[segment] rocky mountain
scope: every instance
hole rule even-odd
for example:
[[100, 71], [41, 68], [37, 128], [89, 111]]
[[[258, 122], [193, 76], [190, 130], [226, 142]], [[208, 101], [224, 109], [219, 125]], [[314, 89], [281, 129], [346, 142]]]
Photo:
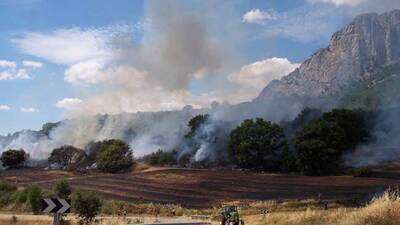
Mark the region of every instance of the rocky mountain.
[[264, 100], [273, 98], [275, 96], [291, 96], [295, 95], [299, 96], [316, 97], [334, 95], [355, 84], [364, 83], [374, 83], [376, 79], [380, 79], [381, 72], [386, 67], [392, 67], [400, 62], [400, 10], [396, 10], [379, 15], [375, 13], [364, 14], [357, 17], [348, 25], [333, 35], [327, 48], [321, 49], [316, 52], [297, 69], [280, 80], [275, 80], [267, 85], [256, 100]]

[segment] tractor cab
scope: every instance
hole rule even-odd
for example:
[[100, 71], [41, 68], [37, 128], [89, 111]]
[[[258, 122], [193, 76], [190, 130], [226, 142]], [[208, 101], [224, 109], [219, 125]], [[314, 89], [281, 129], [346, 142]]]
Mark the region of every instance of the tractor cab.
[[230, 205], [229, 206], [225, 206], [220, 209], [219, 212], [221, 220], [221, 225], [231, 225], [229, 224], [236, 225], [244, 225], [244, 221], [240, 219], [240, 218], [237, 206]]

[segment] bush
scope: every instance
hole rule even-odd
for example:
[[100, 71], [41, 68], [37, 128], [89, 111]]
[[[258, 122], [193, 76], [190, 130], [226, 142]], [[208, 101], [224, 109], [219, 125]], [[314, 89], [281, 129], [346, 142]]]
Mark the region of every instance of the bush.
[[6, 182], [2, 181], [0, 181], [0, 193], [3, 192], [13, 192], [17, 190], [17, 187]]
[[283, 132], [283, 128], [276, 124], [264, 120], [258, 117], [255, 121], [251, 120], [245, 120], [236, 128], [231, 132], [228, 147], [228, 152], [232, 160], [241, 168], [275, 170], [282, 169], [282, 165], [285, 155], [288, 151], [288, 146]]
[[84, 151], [73, 146], [67, 145], [54, 149], [48, 159], [49, 164], [55, 164], [61, 167], [61, 168], [65, 168], [72, 165], [77, 164], [80, 162], [85, 159], [86, 155]]
[[17, 191], [13, 194], [13, 198], [14, 202], [18, 204], [22, 204], [27, 202], [27, 195], [28, 197], [27, 189], [22, 189], [24, 190]]
[[128, 144], [120, 140], [111, 139], [101, 142], [100, 148], [97, 154], [96, 158], [97, 168], [104, 172], [114, 173], [118, 172], [125, 171], [131, 168], [133, 164], [133, 159], [131, 150]]
[[6, 205], [12, 202], [13, 193], [17, 190], [17, 187], [15, 186], [2, 181], [0, 181], [0, 205]]
[[69, 199], [69, 197], [71, 193], [71, 189], [69, 183], [68, 184], [67, 180], [63, 179], [56, 182], [53, 186], [53, 191], [56, 196], [60, 198], [67, 199]]
[[30, 208], [34, 214], [36, 214], [40, 212], [41, 206], [41, 200], [43, 196], [43, 194], [42, 190], [38, 185], [34, 184], [28, 187], [27, 188], [27, 203]]
[[177, 152], [175, 151], [168, 152], [160, 149], [156, 152], [154, 152], [144, 158], [145, 162], [149, 163], [151, 165], [155, 166], [157, 165], [162, 166], [169, 165], [173, 165], [177, 164], [176, 156]]
[[22, 149], [18, 150], [14, 150], [10, 149], [2, 153], [0, 160], [2, 162], [3, 166], [10, 168], [18, 168], [23, 165], [23, 164], [29, 157], [29, 155]]
[[80, 224], [91, 224], [95, 218], [100, 212], [102, 207], [102, 202], [100, 198], [94, 192], [78, 190], [73, 194], [72, 201], [72, 206], [78, 215], [80, 219]]

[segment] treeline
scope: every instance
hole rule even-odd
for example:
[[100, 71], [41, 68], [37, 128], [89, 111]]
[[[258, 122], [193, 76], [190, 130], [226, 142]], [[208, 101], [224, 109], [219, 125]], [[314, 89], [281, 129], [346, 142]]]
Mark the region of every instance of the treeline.
[[[48, 158], [48, 164], [50, 168], [62, 169], [74, 171], [84, 171], [84, 169], [89, 169], [94, 168], [106, 173], [110, 173], [125, 172], [131, 169], [134, 164], [133, 153], [129, 145], [121, 140], [111, 139], [108, 140], [93, 142], [88, 145], [85, 150], [69, 145], [62, 146], [53, 150]], [[23, 149], [17, 150], [10, 149], [2, 153], [0, 160], [5, 167], [11, 169], [17, 169], [24, 166], [29, 156]]]
[[[365, 143], [372, 139], [371, 134], [374, 122], [374, 113], [358, 110], [336, 109], [323, 113], [317, 109], [305, 108], [293, 121], [276, 123], [259, 118], [245, 120], [236, 126], [228, 122], [214, 120], [208, 115], [197, 115], [188, 122], [188, 130], [181, 143], [174, 150], [159, 150], [139, 159], [149, 164], [161, 166], [198, 167], [233, 167], [261, 171], [271, 171], [294, 172], [310, 175], [324, 175], [341, 173], [345, 168], [343, 164], [343, 156], [353, 151], [358, 144]], [[71, 146], [62, 146], [53, 150], [48, 159], [49, 167], [71, 170], [89, 169], [94, 168], [107, 173], [127, 172], [134, 165], [133, 152], [129, 145], [120, 140], [112, 139], [90, 143], [84, 150]], [[0, 160], [5, 167], [12, 168], [21, 168], [29, 157], [23, 150], [9, 150], [2, 153]]]
[[368, 141], [371, 136], [370, 131], [373, 127], [369, 122], [370, 114], [360, 110], [335, 109], [329, 112], [322, 113], [318, 110], [306, 108], [302, 112], [294, 121], [280, 125], [262, 119], [250, 120], [246, 120], [231, 132], [228, 147], [228, 151], [231, 158], [239, 168], [279, 171], [299, 172], [306, 175], [321, 175], [336, 174], [342, 172], [345, 167], [343, 164], [343, 158], [344, 154], [349, 153], [359, 144]]
[[[292, 121], [279, 124], [259, 118], [245, 120], [226, 134], [217, 129], [228, 125], [221, 126], [222, 121], [212, 121], [209, 115], [199, 115], [191, 119], [188, 124], [189, 130], [185, 137], [187, 144], [193, 151], [166, 151], [160, 150], [145, 157], [145, 161], [153, 165], [172, 165], [185, 166], [189, 161], [193, 165], [232, 166], [237, 168], [261, 171], [276, 171], [301, 173], [307, 175], [325, 175], [342, 173], [346, 168], [343, 162], [344, 154], [352, 152], [358, 144], [365, 143], [372, 139], [371, 132], [373, 125], [373, 113], [358, 110], [336, 109], [323, 113], [317, 109], [306, 108]], [[205, 141], [208, 148], [219, 148], [211, 150], [218, 153], [214, 161], [196, 162], [190, 152], [195, 152], [201, 148]], [[213, 129], [210, 136], [209, 127], [204, 128], [206, 124], [213, 124]], [[208, 130], [208, 136], [198, 130], [202, 129]]]

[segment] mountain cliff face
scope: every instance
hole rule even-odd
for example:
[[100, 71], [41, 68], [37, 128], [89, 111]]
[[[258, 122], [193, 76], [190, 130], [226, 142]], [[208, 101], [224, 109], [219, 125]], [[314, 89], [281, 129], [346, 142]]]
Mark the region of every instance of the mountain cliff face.
[[396, 10], [379, 15], [374, 13], [360, 15], [355, 18], [353, 22], [333, 35], [328, 47], [317, 51], [297, 69], [280, 80], [275, 80], [267, 85], [256, 100], [268, 99], [272, 97], [285, 95], [289, 96], [294, 95], [312, 97], [316, 97], [335, 94], [350, 86], [355, 83], [372, 81], [375, 77], [376, 73], [376, 69], [395, 64], [400, 62], [400, 10]]

